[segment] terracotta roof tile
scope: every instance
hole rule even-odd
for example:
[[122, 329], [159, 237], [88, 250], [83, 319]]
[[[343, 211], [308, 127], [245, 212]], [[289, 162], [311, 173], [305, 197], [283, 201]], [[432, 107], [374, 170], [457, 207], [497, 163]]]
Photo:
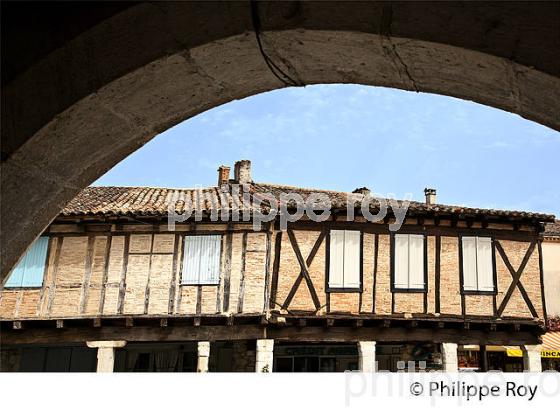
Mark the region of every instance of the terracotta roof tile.
[[[254, 211], [254, 204], [245, 204], [242, 190], [236, 193], [232, 193], [231, 187], [226, 185], [225, 189], [214, 187], [191, 189], [158, 188], [146, 187], [87, 187], [62, 210], [61, 215], [66, 216], [104, 215], [109, 216], [166, 216], [168, 209], [168, 203], [173, 202], [177, 212], [184, 212], [188, 203], [193, 203], [193, 211], [208, 212], [212, 210], [231, 210], [233, 205]], [[470, 217], [475, 218], [505, 219], [513, 221], [531, 221], [554, 222], [554, 215], [520, 211], [474, 208], [441, 204], [427, 205], [422, 202], [411, 201], [407, 215], [414, 216], [429, 215]], [[332, 205], [332, 209], [345, 209], [349, 200], [354, 200], [360, 207], [360, 194], [260, 183], [253, 183], [248, 186], [250, 195], [260, 199], [266, 194], [272, 194], [278, 199], [281, 193], [297, 193], [305, 199], [312, 193], [326, 194]], [[550, 232], [560, 234], [560, 225], [557, 221], [550, 229]], [[377, 208], [372, 205], [372, 211]]]
[[547, 223], [545, 226], [544, 236], [547, 237], [560, 237], [560, 220], [557, 220], [552, 223]]

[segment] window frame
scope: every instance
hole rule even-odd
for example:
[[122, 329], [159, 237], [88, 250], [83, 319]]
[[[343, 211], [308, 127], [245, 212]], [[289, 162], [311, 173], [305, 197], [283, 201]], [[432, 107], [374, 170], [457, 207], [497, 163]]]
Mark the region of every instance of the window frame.
[[[459, 235], [459, 264], [460, 286], [461, 295], [497, 295], [497, 288], [498, 290], [497, 281], [496, 254], [495, 238], [490, 235], [472, 235]], [[490, 238], [491, 242], [491, 255], [492, 259], [491, 263], [493, 286], [493, 290], [464, 290], [464, 269], [463, 262], [464, 264], [463, 250], [463, 237], [486, 238]], [[477, 284], [478, 288], [478, 265], [476, 270]], [[478, 246], [476, 249], [478, 255]]]
[[[358, 229], [330, 228], [326, 236], [326, 248], [325, 255], [326, 259], [325, 292], [327, 293], [363, 293], [363, 248], [364, 232], [360, 229]], [[345, 286], [339, 287], [332, 287], [329, 285], [330, 279], [330, 237], [332, 231], [355, 231], [360, 233], [360, 239], [359, 243], [360, 248], [359, 259], [359, 286], [355, 287], [349, 287]]]
[[[222, 280], [223, 246], [224, 234], [220, 232], [209, 231], [203, 232], [202, 231], [198, 232], [194, 231], [195, 232], [189, 232], [182, 235], [181, 253], [179, 275], [179, 286], [219, 286]], [[218, 279], [216, 283], [184, 283], [185, 263], [185, 250], [186, 238], [190, 236], [220, 236], [220, 247], [219, 264]]]
[[[390, 269], [391, 291], [393, 293], [428, 293], [428, 235], [423, 232], [400, 232], [398, 233], [391, 233], [390, 238]], [[395, 286], [396, 270], [395, 272], [396, 249], [396, 235], [410, 235], [423, 236], [423, 272], [424, 286], [421, 288], [400, 288]]]
[[[18, 266], [23, 260], [27, 253], [31, 248], [31, 247], [25, 252], [21, 259], [8, 274], [3, 284], [2, 283], [2, 288], [8, 290], [29, 290], [40, 289], [44, 287], [45, 283], [45, 278], [48, 267], [48, 262], [50, 258], [51, 246], [51, 237], [48, 235], [42, 235], [33, 242], [31, 246], [35, 245], [37, 240], [44, 237], [47, 242], [45, 257], [44, 259], [41, 279], [41, 283], [36, 285], [25, 285], [17, 286], [8, 284], [10, 277]], [[22, 283], [24, 278], [22, 277]]]

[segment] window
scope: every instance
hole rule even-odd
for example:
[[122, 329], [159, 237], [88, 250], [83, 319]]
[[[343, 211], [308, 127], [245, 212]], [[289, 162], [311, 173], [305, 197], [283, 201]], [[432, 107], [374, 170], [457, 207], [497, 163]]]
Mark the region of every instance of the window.
[[333, 230], [330, 233], [329, 276], [328, 284], [330, 289], [359, 289], [361, 285], [361, 231]]
[[220, 277], [221, 235], [186, 235], [184, 241], [184, 254], [182, 280], [182, 284], [189, 285], [219, 285]]
[[30, 247], [21, 260], [12, 271], [5, 285], [6, 288], [35, 287], [42, 287], [49, 239], [48, 237], [40, 237]]
[[493, 255], [492, 246], [492, 239], [487, 237], [462, 237], [462, 258], [463, 280], [463, 291], [494, 292], [495, 288], [494, 283]]
[[425, 239], [424, 235], [418, 235], [396, 234], [394, 237], [394, 253], [393, 258], [394, 268], [394, 275], [393, 290], [418, 290], [422, 291], [426, 290], [425, 275]]

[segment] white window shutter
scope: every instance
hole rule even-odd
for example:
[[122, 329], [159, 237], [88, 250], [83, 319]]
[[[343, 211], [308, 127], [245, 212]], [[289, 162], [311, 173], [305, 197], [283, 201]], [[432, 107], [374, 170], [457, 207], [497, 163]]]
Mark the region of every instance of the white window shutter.
[[347, 288], [360, 288], [360, 257], [361, 231], [344, 231], [344, 287]]
[[182, 275], [182, 284], [219, 284], [220, 266], [221, 235], [189, 235], [185, 237], [183, 270]]
[[477, 281], [477, 257], [476, 252], [477, 248], [476, 243], [476, 237], [462, 237], [462, 247], [463, 269], [463, 289], [467, 291], [473, 291], [478, 290]]
[[329, 265], [329, 287], [334, 288], [340, 288], [344, 286], [344, 278], [343, 274], [344, 270], [344, 231], [338, 230], [331, 230], [330, 233]]
[[483, 237], [479, 237], [477, 240], [477, 261], [478, 283], [478, 290], [483, 291], [494, 291], [493, 263], [492, 258], [492, 243], [491, 238]]
[[408, 287], [411, 289], [424, 289], [424, 235], [409, 235], [409, 282]]
[[395, 251], [394, 260], [394, 287], [397, 288], [404, 289], [408, 288], [408, 272], [409, 256], [408, 252], [409, 248], [409, 236], [397, 234], [394, 238], [395, 242], [394, 251]]

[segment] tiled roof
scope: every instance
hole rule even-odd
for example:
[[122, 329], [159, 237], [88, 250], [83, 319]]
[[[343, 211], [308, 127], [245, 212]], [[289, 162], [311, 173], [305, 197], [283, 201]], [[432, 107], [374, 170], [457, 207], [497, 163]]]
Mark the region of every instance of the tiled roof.
[[547, 223], [545, 226], [544, 236], [547, 237], [560, 237], [560, 220], [557, 220], [552, 223]]
[[[254, 210], [254, 204], [245, 204], [246, 208], [242, 207], [243, 201], [243, 191], [232, 193], [231, 186], [226, 185], [224, 189], [217, 187], [190, 189], [182, 189], [143, 187], [87, 187], [62, 210], [61, 216], [84, 216], [88, 215], [123, 216], [167, 216], [168, 203], [176, 203], [175, 209], [178, 213], [184, 212], [187, 203], [191, 201], [193, 211], [209, 212], [213, 209], [219, 211], [223, 209], [230, 210], [236, 205], [237, 209], [247, 209]], [[550, 222], [554, 221], [554, 216], [545, 214], [528, 212], [473, 208], [439, 204], [429, 206], [422, 202], [411, 201], [408, 210], [408, 216], [454, 216], [475, 218], [485, 217], [491, 219], [505, 219], [513, 221], [535, 221]], [[248, 186], [249, 197], [262, 198], [264, 194], [271, 194], [278, 199], [281, 193], [295, 193], [301, 195], [304, 199], [313, 193], [326, 194], [332, 205], [332, 209], [345, 209], [350, 198], [360, 207], [360, 194], [295, 187], [261, 183], [253, 183]], [[372, 205], [372, 211], [377, 208]]]

